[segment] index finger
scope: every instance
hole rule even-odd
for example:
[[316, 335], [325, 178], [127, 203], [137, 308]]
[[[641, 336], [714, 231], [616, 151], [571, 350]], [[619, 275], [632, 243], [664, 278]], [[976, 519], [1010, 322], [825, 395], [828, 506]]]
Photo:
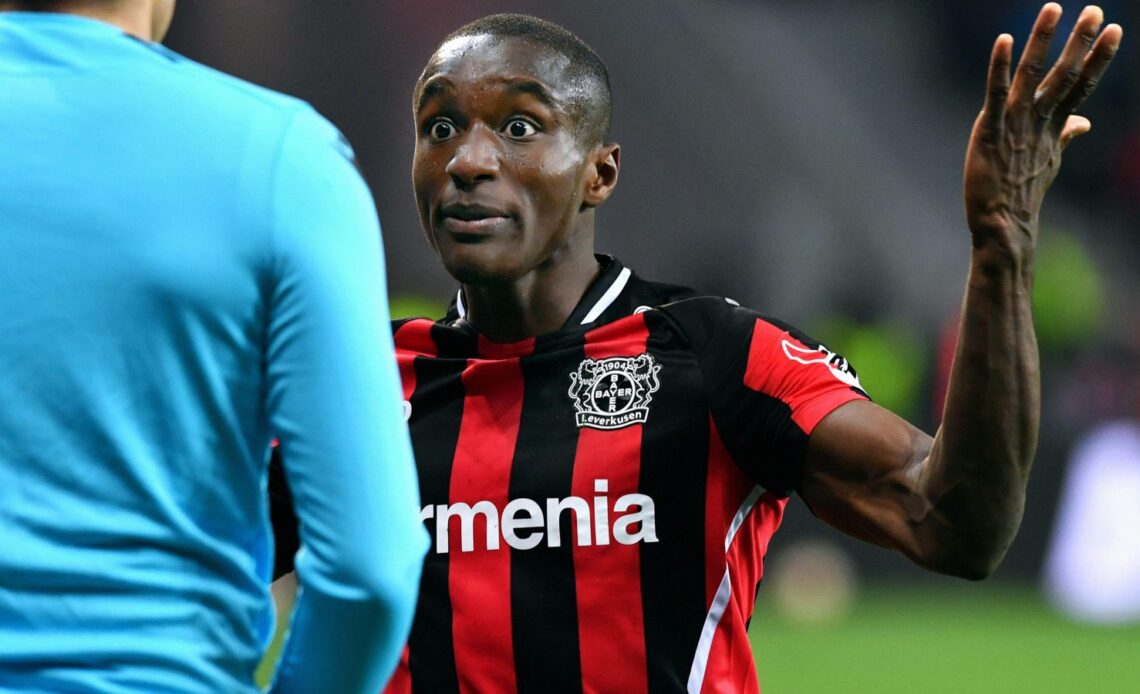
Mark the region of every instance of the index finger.
[[996, 138], [1003, 128], [1007, 100], [1010, 92], [1010, 68], [1012, 60], [1013, 37], [1008, 34], [1002, 34], [996, 39], [992, 50], [987, 81], [987, 91], [981, 121], [983, 128], [982, 135], [988, 139]]

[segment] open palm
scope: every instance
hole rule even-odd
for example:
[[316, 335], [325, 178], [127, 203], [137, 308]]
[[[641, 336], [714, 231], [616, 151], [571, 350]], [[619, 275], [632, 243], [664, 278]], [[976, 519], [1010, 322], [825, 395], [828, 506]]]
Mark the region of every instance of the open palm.
[[1057, 62], [1046, 72], [1045, 67], [1049, 49], [1061, 15], [1061, 6], [1051, 2], [1041, 9], [1011, 82], [1010, 76], [1013, 38], [1003, 33], [995, 42], [991, 56], [985, 104], [974, 125], [967, 151], [964, 176], [964, 193], [968, 224], [977, 244], [992, 240], [1008, 245], [1010, 251], [1031, 251], [1036, 241], [1037, 219], [1044, 194], [1059, 170], [1062, 151], [1072, 138], [1090, 130], [1089, 120], [1072, 114], [1095, 88], [1118, 49], [1123, 35], [1120, 26], [1112, 23], [1101, 31], [1103, 12], [1093, 5], [1083, 10]]

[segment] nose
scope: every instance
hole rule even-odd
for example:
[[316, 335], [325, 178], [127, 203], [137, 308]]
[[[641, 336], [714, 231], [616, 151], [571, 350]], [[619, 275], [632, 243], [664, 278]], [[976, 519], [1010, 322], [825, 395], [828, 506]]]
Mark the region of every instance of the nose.
[[497, 177], [499, 170], [499, 154], [495, 140], [495, 134], [482, 127], [475, 127], [467, 132], [456, 148], [445, 170], [459, 188], [467, 188], [485, 180], [492, 180]]

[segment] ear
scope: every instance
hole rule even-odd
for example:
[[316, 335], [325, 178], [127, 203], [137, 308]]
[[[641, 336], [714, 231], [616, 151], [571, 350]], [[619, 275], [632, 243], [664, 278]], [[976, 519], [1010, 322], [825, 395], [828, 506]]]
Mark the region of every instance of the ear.
[[616, 186], [619, 177], [620, 161], [620, 146], [616, 142], [599, 146], [593, 149], [585, 183], [585, 189], [582, 202], [583, 207], [590, 208], [598, 207], [607, 200]]

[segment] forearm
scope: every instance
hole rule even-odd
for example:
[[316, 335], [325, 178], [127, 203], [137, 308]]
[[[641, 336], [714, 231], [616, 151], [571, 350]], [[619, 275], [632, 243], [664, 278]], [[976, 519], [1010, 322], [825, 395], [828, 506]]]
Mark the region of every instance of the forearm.
[[[377, 691], [393, 669], [410, 627], [419, 575], [419, 552], [411, 563], [403, 557], [384, 552], [380, 560], [389, 566], [386, 580], [374, 582], [366, 589], [357, 588], [356, 581], [331, 583], [311, 579], [299, 588], [276, 678], [271, 691], [275, 694], [315, 692]], [[367, 664], [366, 673], [362, 673], [361, 664]]]
[[933, 441], [895, 415], [869, 403], [850, 403], [830, 414], [812, 431], [800, 492], [820, 517], [846, 532], [902, 552], [925, 568], [969, 578], [983, 578], [993, 571], [1012, 541], [1022, 517], [1029, 471], [1036, 448], [1040, 408], [1039, 360], [1031, 313], [1032, 266], [1041, 202], [1060, 165], [1061, 152], [1072, 138], [1090, 129], [1088, 120], [1071, 114], [1093, 89], [1119, 47], [1123, 31], [1115, 23], [1098, 32], [1104, 16], [1096, 6], [1083, 10], [1056, 64], [1046, 72], [1049, 44], [1059, 22], [1061, 7], [1051, 3], [1042, 8], [1011, 81], [1012, 37], [1003, 33], [993, 44], [984, 106], [976, 119], [967, 150], [964, 174], [964, 202], [974, 247], [942, 424]]
[[1032, 250], [1029, 244], [1016, 244], [1005, 238], [991, 234], [975, 242], [942, 424], [922, 469], [923, 492], [930, 504], [926, 521], [937, 525], [936, 555], [928, 559], [932, 565], [964, 575], [985, 576], [995, 568], [1014, 537], [1021, 520], [1027, 481], [1037, 442], [1040, 407], [1039, 359], [1031, 311]]

